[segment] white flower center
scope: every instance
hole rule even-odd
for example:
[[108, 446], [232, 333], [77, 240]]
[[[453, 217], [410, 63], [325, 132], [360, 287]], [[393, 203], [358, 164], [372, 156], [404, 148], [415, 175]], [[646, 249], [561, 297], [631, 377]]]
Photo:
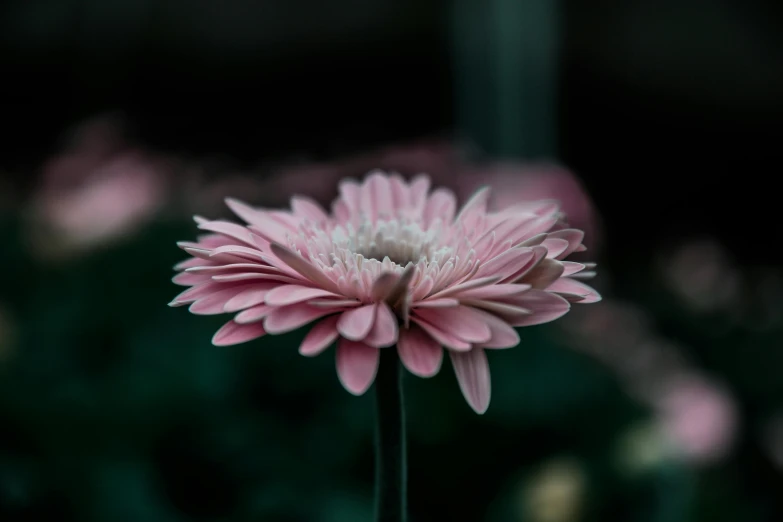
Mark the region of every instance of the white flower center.
[[415, 221], [403, 219], [395, 219], [379, 220], [374, 223], [365, 218], [356, 228], [351, 224], [336, 227], [332, 232], [332, 240], [335, 246], [346, 249], [356, 255], [368, 259], [374, 259], [381, 262], [387, 257], [394, 263], [403, 267], [410, 263], [426, 262], [447, 253], [451, 248], [442, 245], [440, 235], [441, 227], [437, 224], [425, 230]]

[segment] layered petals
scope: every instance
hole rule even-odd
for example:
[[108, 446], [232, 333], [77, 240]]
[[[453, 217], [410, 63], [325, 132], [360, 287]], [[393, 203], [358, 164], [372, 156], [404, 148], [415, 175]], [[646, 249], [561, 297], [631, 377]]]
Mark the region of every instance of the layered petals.
[[441, 368], [444, 350], [448, 352], [464, 397], [476, 413], [486, 412], [490, 397], [489, 367], [485, 350], [516, 347], [520, 339], [516, 328], [550, 322], [567, 313], [572, 303], [595, 303], [601, 296], [583, 281], [594, 275], [594, 265], [564, 260], [570, 253], [584, 250], [582, 231], [555, 226], [563, 219], [556, 202], [523, 203], [495, 212], [488, 211], [489, 188], [480, 190], [459, 210], [454, 194], [440, 187], [430, 192], [430, 180], [423, 175], [407, 183], [401, 176], [374, 171], [362, 181], [343, 180], [330, 214], [307, 197], [295, 196], [288, 211], [256, 208], [231, 198], [226, 203], [244, 223], [196, 218], [199, 229], [205, 232], [197, 241], [178, 244], [192, 257], [176, 265], [174, 283], [189, 287], [175, 297], [170, 306], [189, 306], [192, 313], [206, 315], [228, 313], [236, 315], [215, 334], [213, 344], [222, 346], [243, 343], [270, 334], [280, 334], [313, 324], [298, 349], [303, 356], [316, 356], [335, 344], [338, 379], [351, 394], [362, 395], [371, 385], [378, 370], [380, 349], [396, 349], [405, 368], [421, 378], [435, 375]]

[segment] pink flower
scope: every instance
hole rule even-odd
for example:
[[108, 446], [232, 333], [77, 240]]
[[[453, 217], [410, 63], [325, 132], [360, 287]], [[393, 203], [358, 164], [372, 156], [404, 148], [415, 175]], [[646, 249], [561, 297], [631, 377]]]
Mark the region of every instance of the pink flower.
[[416, 376], [428, 377], [438, 373], [446, 347], [465, 398], [476, 413], [486, 412], [490, 398], [490, 376], [485, 350], [515, 347], [520, 342], [515, 328], [549, 322], [567, 313], [571, 302], [593, 303], [601, 299], [593, 289], [578, 280], [588, 266], [564, 260], [570, 253], [583, 250], [583, 233], [573, 228], [550, 232], [561, 216], [557, 204], [550, 202], [516, 204], [499, 212], [487, 212], [489, 190], [480, 190], [457, 212], [456, 196], [442, 187], [431, 192], [429, 178], [421, 176], [408, 183], [400, 176], [375, 171], [361, 183], [351, 180], [339, 183], [340, 194], [328, 215], [317, 203], [305, 197], [293, 196], [290, 211], [257, 209], [232, 199], [226, 203], [247, 225], [196, 218], [199, 228], [206, 233], [196, 242], [179, 245], [194, 257], [179, 264], [175, 283], [191, 287], [173, 300], [172, 306], [189, 304], [192, 314], [237, 313], [213, 338], [214, 345], [235, 345], [264, 335], [287, 332], [315, 322], [299, 348], [300, 354], [313, 356], [337, 341], [336, 362], [338, 376], [345, 389], [358, 396], [366, 391], [375, 379], [381, 348], [395, 346], [403, 365]]
[[167, 166], [161, 161], [125, 144], [120, 138], [120, 129], [113, 120], [100, 118], [85, 124], [77, 130], [75, 138], [68, 148], [44, 165], [40, 185], [32, 203], [32, 240], [38, 253], [46, 255], [63, 255], [78, 253], [130, 235], [146, 225], [164, 205], [167, 188]]
[[160, 203], [159, 180], [154, 172], [138, 158], [128, 156], [114, 159], [106, 168], [96, 172], [96, 177], [79, 190], [63, 194], [48, 207], [49, 216], [53, 223], [79, 240], [91, 242], [126, 233], [145, 220], [156, 210]]
[[728, 453], [733, 443], [738, 415], [734, 401], [729, 393], [716, 384], [696, 375], [684, 375], [671, 381], [656, 401], [662, 423], [668, 435], [682, 456], [698, 463], [708, 463], [716, 461]]

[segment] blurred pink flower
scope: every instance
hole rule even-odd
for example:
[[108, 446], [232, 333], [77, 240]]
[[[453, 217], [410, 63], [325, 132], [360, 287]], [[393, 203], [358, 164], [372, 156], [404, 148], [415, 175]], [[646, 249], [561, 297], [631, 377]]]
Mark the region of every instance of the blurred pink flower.
[[699, 463], [711, 463], [725, 456], [731, 448], [738, 422], [736, 405], [730, 394], [717, 384], [695, 374], [685, 374], [672, 379], [662, 390], [655, 402], [663, 427], [676, 448], [686, 459]]
[[599, 241], [598, 232], [598, 217], [593, 204], [585, 188], [575, 175], [561, 166], [546, 163], [536, 164], [520, 164], [508, 162], [485, 165], [465, 166], [459, 172], [456, 179], [458, 197], [465, 197], [484, 185], [494, 187], [489, 207], [495, 211], [521, 202], [547, 200], [557, 200], [568, 224], [585, 232], [587, 246], [591, 249], [595, 249]]
[[75, 139], [66, 152], [48, 162], [43, 170], [41, 183], [32, 203], [33, 239], [39, 253], [50, 255], [60, 255], [78, 252], [133, 233], [148, 222], [163, 205], [167, 189], [166, 168], [163, 162], [124, 145], [119, 137], [119, 132], [111, 120], [100, 119], [86, 124], [76, 134]]
[[490, 375], [485, 349], [512, 348], [520, 342], [515, 328], [553, 321], [569, 311], [571, 302], [592, 303], [601, 299], [595, 290], [576, 279], [587, 266], [563, 260], [573, 252], [583, 250], [583, 233], [577, 229], [550, 230], [558, 221], [559, 207], [551, 202], [521, 203], [494, 213], [487, 210], [489, 190], [480, 190], [457, 212], [457, 198], [443, 187], [430, 192], [430, 179], [421, 175], [408, 184], [401, 176], [376, 171], [360, 182], [345, 180], [339, 184], [340, 194], [329, 215], [311, 198], [293, 197], [290, 211], [261, 210], [232, 199], [227, 204], [247, 225], [198, 218], [199, 228], [207, 234], [194, 243], [184, 242], [180, 246], [193, 256], [179, 265], [175, 283], [191, 287], [172, 300], [172, 306], [188, 305], [194, 314], [238, 313], [212, 338], [215, 345], [239, 344], [265, 335], [288, 332], [317, 321], [299, 348], [302, 355], [316, 355], [338, 340], [336, 356], [338, 378], [350, 393], [362, 395], [374, 381], [382, 348], [395, 345], [402, 363], [413, 373], [426, 378], [440, 371], [444, 346], [449, 354], [463, 394], [474, 411], [484, 414], [490, 401]]
[[405, 145], [395, 145], [361, 155], [325, 163], [308, 163], [275, 169], [270, 177], [262, 182], [267, 188], [265, 192], [264, 203], [278, 205], [287, 203], [291, 196], [301, 193], [306, 193], [321, 204], [329, 204], [337, 195], [337, 187], [341, 179], [358, 178], [375, 169], [399, 174], [406, 180], [425, 172], [435, 184], [449, 187], [453, 186], [454, 176], [460, 165], [459, 150], [444, 141], [436, 140], [429, 140]]

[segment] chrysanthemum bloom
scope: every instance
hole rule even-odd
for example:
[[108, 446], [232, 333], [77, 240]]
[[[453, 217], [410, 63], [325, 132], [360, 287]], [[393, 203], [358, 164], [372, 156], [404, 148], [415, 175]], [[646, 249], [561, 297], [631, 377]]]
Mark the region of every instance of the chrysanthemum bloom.
[[188, 305], [194, 314], [236, 313], [213, 337], [214, 345], [233, 345], [271, 334], [281, 334], [315, 322], [299, 348], [302, 355], [315, 356], [337, 341], [336, 362], [338, 376], [345, 389], [358, 396], [371, 386], [379, 365], [380, 350], [395, 346], [403, 365], [416, 376], [429, 377], [440, 371], [444, 348], [448, 352], [464, 396], [476, 413], [486, 412], [490, 398], [490, 375], [485, 350], [515, 347], [521, 341], [515, 328], [549, 322], [568, 312], [571, 302], [592, 303], [601, 298], [593, 289], [578, 280], [593, 275], [587, 265], [563, 260], [571, 253], [582, 249], [583, 232], [562, 227], [557, 203], [550, 201], [517, 204], [498, 212], [487, 212], [488, 188], [481, 189], [458, 211], [454, 194], [442, 188], [430, 192], [429, 178], [421, 176], [407, 184], [400, 176], [373, 172], [363, 182], [343, 181], [330, 215], [308, 198], [293, 196], [290, 211], [258, 209], [232, 199], [226, 203], [247, 225], [196, 218], [199, 228], [207, 233], [196, 242], [179, 245], [194, 257], [178, 265], [174, 283], [192, 287], [175, 298], [171, 305]]

